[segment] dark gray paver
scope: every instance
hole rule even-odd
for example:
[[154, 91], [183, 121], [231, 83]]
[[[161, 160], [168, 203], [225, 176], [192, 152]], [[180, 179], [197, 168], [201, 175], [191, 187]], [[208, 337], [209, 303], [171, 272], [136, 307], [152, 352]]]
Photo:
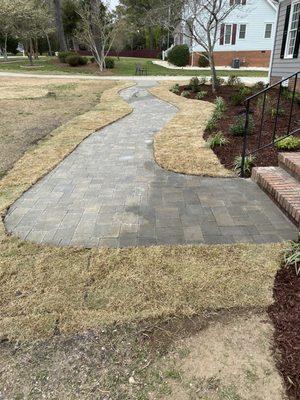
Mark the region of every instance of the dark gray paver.
[[206, 178], [177, 174], [166, 171], [157, 166], [153, 159], [153, 135], [165, 125], [177, 111], [174, 107], [151, 96], [147, 91], [147, 87], [153, 84], [145, 82], [124, 91], [121, 95], [135, 108], [132, 114], [94, 134], [87, 139], [55, 169], [19, 199], [10, 209], [5, 222], [8, 231], [33, 242], [64, 246], [77, 245], [89, 247], [120, 247], [165, 244], [231, 243], [244, 242], [257, 243], [274, 242], [297, 238], [297, 230], [273, 203], [252, 181], [235, 178]]

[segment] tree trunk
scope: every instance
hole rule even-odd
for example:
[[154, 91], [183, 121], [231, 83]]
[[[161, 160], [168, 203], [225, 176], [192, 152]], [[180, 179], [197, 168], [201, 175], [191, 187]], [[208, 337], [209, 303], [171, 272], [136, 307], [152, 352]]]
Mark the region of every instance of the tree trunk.
[[52, 50], [51, 43], [49, 37], [49, 36], [45, 31], [45, 34], [48, 46], [48, 50], [49, 56], [52, 56]]
[[34, 43], [34, 59], [37, 60], [39, 59], [38, 44], [38, 40], [39, 39], [35, 38]]
[[32, 38], [30, 38], [29, 41], [29, 56], [28, 54], [30, 64], [32, 67], [33, 63], [33, 45]]
[[214, 54], [215, 53], [211, 52], [209, 54], [209, 61], [211, 72], [212, 90], [213, 93], [216, 93], [217, 84], [218, 80], [216, 71], [214, 58]]
[[4, 47], [4, 59], [7, 60], [8, 60], [7, 49], [7, 45], [8, 35], [6, 32], [5, 36]]
[[63, 51], [67, 51], [67, 47], [66, 43], [65, 36], [62, 19], [61, 6], [61, 0], [54, 0], [55, 11], [55, 15], [56, 27], [57, 35], [59, 43], [60, 50]]
[[150, 25], [149, 30], [149, 46], [152, 51], [154, 47], [154, 36], [153, 29]]
[[97, 48], [97, 52], [99, 53], [99, 56], [102, 52], [102, 48], [101, 37], [98, 26], [94, 23], [95, 19], [97, 22], [97, 16], [99, 15], [100, 11], [100, 5], [99, 0], [90, 0], [90, 4], [91, 22], [91, 29], [95, 44]]

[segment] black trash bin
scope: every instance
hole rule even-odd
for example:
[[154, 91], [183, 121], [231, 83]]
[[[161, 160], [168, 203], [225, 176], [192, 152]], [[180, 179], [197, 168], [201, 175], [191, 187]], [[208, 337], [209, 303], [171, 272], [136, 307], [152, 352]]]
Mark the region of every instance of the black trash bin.
[[240, 59], [236, 58], [237, 59], [233, 59], [232, 66], [232, 68], [239, 69], [240, 67]]

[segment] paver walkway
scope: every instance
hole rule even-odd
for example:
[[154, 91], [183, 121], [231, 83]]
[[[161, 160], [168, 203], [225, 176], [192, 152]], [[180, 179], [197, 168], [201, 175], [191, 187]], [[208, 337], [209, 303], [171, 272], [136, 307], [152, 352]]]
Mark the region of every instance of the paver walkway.
[[163, 170], [153, 161], [153, 135], [163, 127], [177, 111], [174, 107], [153, 97], [146, 88], [154, 83], [144, 82], [135, 87], [123, 91], [122, 96], [135, 108], [132, 114], [94, 134], [87, 139], [55, 169], [26, 193], [11, 207], [5, 221], [8, 231], [24, 239], [40, 243], [64, 246], [72, 245], [120, 247], [142, 245], [198, 243], [273, 242], [289, 239], [297, 239], [297, 230], [273, 203], [253, 182], [236, 178], [206, 178], [177, 174]]

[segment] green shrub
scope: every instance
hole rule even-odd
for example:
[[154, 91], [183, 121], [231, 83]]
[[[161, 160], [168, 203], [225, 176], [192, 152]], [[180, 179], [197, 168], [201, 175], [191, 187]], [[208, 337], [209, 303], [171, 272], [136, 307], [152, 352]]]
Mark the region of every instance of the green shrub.
[[272, 118], [275, 118], [278, 113], [279, 118], [281, 116], [283, 116], [285, 115], [285, 110], [281, 108], [280, 107], [277, 111], [277, 108], [272, 108], [271, 110], [271, 114]]
[[115, 66], [115, 62], [113, 58], [106, 58], [105, 61], [105, 65], [107, 69], [114, 69]]
[[207, 141], [207, 147], [211, 148], [212, 149], [218, 146], [222, 146], [229, 143], [228, 139], [224, 136], [225, 135], [221, 132], [219, 132], [214, 135], [210, 136]]
[[[245, 157], [244, 168], [244, 173], [246, 177], [249, 176], [250, 176], [253, 165], [254, 167], [255, 160], [255, 156], [250, 155]], [[234, 164], [234, 168], [236, 172], [240, 175], [242, 174], [242, 156], [237, 156], [235, 159]]]
[[[230, 127], [230, 133], [235, 136], [242, 136], [244, 135], [245, 127], [245, 117], [243, 116], [239, 116], [235, 118], [235, 122]], [[254, 127], [254, 123], [253, 116], [251, 115], [249, 116], [248, 133], [250, 133], [252, 132]]]
[[198, 62], [198, 66], [202, 68], [205, 68], [209, 66], [209, 61], [207, 55], [207, 53], [202, 53], [199, 58]]
[[228, 86], [234, 87], [238, 87], [240, 88], [245, 86], [242, 82], [240, 78], [234, 75], [232, 75], [228, 78], [227, 82]]
[[195, 93], [200, 91], [200, 82], [198, 78], [196, 77], [192, 77], [194, 78], [191, 78], [189, 85], [188, 85], [190, 89], [191, 90]]
[[266, 84], [264, 82], [260, 81], [258, 82], [252, 87], [252, 91], [253, 93], [257, 93], [265, 89], [266, 88]]
[[175, 94], [179, 94], [180, 92], [180, 87], [178, 83], [177, 83], [171, 87], [170, 91]]
[[95, 63], [95, 57], [91, 57], [90, 60], [91, 63]]
[[58, 53], [58, 57], [61, 63], [67, 63], [67, 60], [65, 60], [69, 57], [78, 55], [77, 54], [77, 53], [73, 51], [63, 51]]
[[169, 51], [168, 56], [168, 61], [173, 64], [177, 66], [182, 67], [186, 66], [189, 62], [190, 55], [189, 48], [187, 45], [178, 45], [176, 46], [175, 46]]
[[66, 58], [66, 62], [71, 66], [74, 67], [85, 65], [87, 64], [88, 60], [86, 57], [84, 57], [77, 55], [71, 55], [73, 56], [69, 56]]
[[181, 96], [186, 97], [184, 98], [189, 98], [191, 93], [189, 90], [184, 90], [181, 94]]
[[195, 99], [200, 100], [201, 100], [207, 95], [207, 91], [200, 91], [196, 94]]
[[[220, 77], [217, 77], [216, 82], [216, 86], [219, 87], [217, 86], [221, 86], [225, 83], [225, 79]], [[210, 84], [212, 84], [212, 78], [210, 78]]]
[[275, 142], [275, 145], [278, 150], [296, 150], [300, 149], [300, 139], [292, 135]]
[[245, 101], [247, 97], [251, 94], [251, 90], [250, 89], [246, 87], [242, 87], [236, 92], [232, 95], [231, 100], [233, 105], [242, 105]]

